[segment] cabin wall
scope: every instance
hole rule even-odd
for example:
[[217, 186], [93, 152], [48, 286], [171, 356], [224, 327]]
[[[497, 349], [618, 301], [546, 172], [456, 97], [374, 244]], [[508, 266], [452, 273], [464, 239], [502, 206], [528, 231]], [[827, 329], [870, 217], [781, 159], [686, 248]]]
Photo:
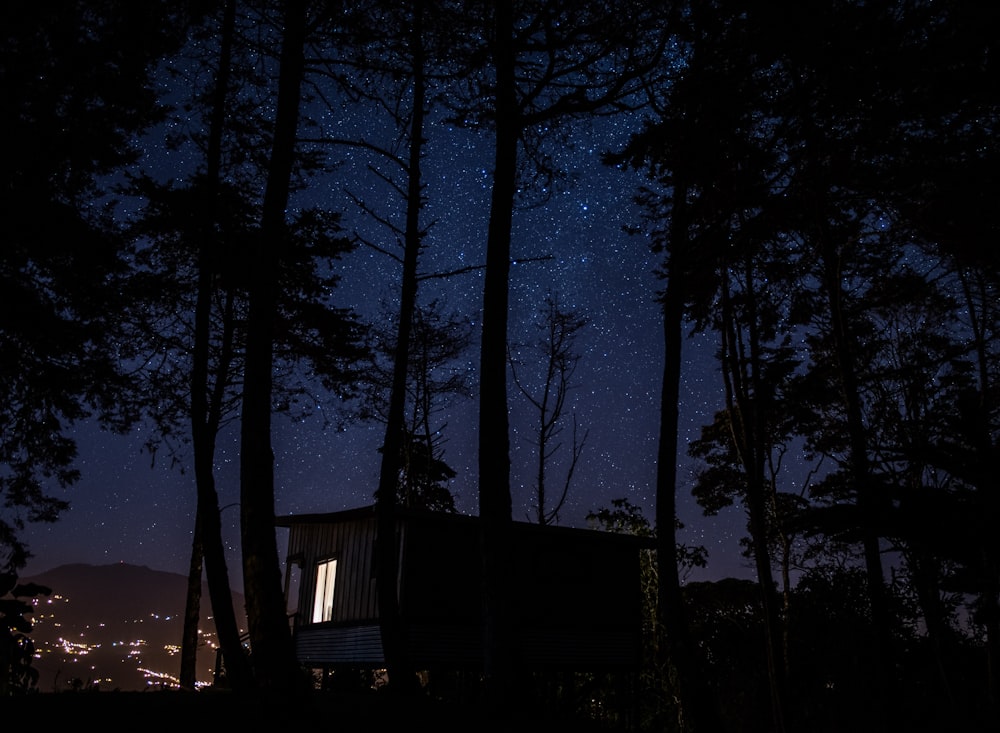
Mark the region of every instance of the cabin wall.
[[[561, 528], [519, 524], [513, 530], [511, 591], [512, 629], [521, 661], [532, 666], [588, 669], [636, 665], [641, 651], [641, 595], [638, 545], [628, 539], [599, 533], [563, 532]], [[414, 659], [429, 663], [449, 661], [460, 666], [481, 664], [482, 632], [482, 564], [478, 523], [434, 517], [407, 524], [403, 548], [404, 559], [400, 599]]]
[[478, 525], [472, 522], [433, 518], [406, 524], [402, 550], [402, 578], [400, 590], [401, 613], [410, 622], [421, 624], [427, 622], [444, 625], [478, 624], [482, 613], [481, 579], [482, 575]]
[[[559, 528], [515, 525], [512, 549], [512, 608], [518, 622], [529, 625], [599, 628], [619, 626], [631, 627], [640, 621], [640, 591], [638, 551], [633, 543], [614, 541], [621, 538], [575, 532], [558, 532]], [[450, 522], [445, 519], [408, 523], [403, 548], [403, 572], [400, 598], [404, 616], [413, 622], [432, 620], [441, 623], [477, 621], [482, 613], [482, 573], [478, 526], [470, 522]]]
[[302, 564], [299, 601], [300, 624], [310, 622], [315, 588], [317, 562], [337, 558], [337, 573], [334, 598], [334, 623], [352, 623], [376, 621], [378, 617], [373, 558], [376, 532], [374, 519], [367, 518], [336, 524], [294, 524], [290, 526], [288, 556], [299, 558]]
[[[634, 667], [640, 656], [641, 601], [639, 546], [633, 539], [601, 533], [518, 523], [514, 528], [511, 560], [513, 573], [511, 586], [512, 634], [521, 662], [535, 668], [596, 669]], [[401, 519], [396, 526], [400, 545], [399, 602], [409, 641], [411, 660], [417, 665], [477, 668], [482, 664], [482, 575], [479, 524], [471, 518], [452, 514]], [[377, 667], [382, 662], [374, 568], [375, 518], [371, 516], [290, 524], [289, 555], [302, 561], [299, 602], [303, 615], [295, 635], [299, 660], [318, 666], [348, 664]], [[310, 625], [317, 562], [333, 557], [338, 559], [333, 622]]]
[[513, 573], [516, 592], [513, 599], [515, 615], [525, 625], [544, 628], [550, 627], [598, 630], [619, 628], [634, 628], [639, 623], [641, 599], [638, 554], [635, 548], [597, 536], [565, 533], [557, 535], [527, 528], [515, 534]]

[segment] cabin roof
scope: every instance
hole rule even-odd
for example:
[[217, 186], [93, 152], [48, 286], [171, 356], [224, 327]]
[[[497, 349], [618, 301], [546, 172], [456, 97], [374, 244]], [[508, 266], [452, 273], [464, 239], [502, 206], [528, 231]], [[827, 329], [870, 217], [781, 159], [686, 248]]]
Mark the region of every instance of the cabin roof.
[[[608, 542], [618, 542], [634, 545], [638, 548], [652, 549], [656, 546], [653, 538], [586, 528], [581, 528], [556, 525], [544, 525], [520, 521], [511, 522], [519, 531], [545, 533], [555, 536], [575, 536]], [[277, 516], [274, 523], [279, 527], [290, 527], [298, 525], [323, 524], [335, 524], [373, 518], [375, 517], [375, 505], [365, 506], [327, 513], [312, 513]], [[478, 523], [479, 517], [475, 515], [409, 509], [397, 507], [395, 511], [397, 518], [406, 520], [466, 524]]]

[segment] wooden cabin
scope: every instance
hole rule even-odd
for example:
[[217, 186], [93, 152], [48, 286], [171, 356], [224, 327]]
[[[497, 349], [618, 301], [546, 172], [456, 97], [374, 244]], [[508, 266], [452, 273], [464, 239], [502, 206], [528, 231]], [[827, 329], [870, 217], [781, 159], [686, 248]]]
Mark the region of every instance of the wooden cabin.
[[[513, 522], [512, 620], [517, 659], [525, 668], [588, 671], [635, 669], [639, 660], [641, 616], [640, 552], [649, 542], [636, 537], [591, 530]], [[327, 671], [339, 668], [382, 668], [384, 663], [379, 627], [374, 559], [377, 523], [373, 506], [339, 512], [279, 517], [277, 525], [289, 528], [285, 593], [293, 610], [295, 651], [303, 666]], [[399, 561], [397, 584], [401, 617], [406, 627], [409, 657], [416, 669], [480, 670], [482, 665], [482, 608], [480, 534], [477, 516], [399, 510], [395, 518]]]

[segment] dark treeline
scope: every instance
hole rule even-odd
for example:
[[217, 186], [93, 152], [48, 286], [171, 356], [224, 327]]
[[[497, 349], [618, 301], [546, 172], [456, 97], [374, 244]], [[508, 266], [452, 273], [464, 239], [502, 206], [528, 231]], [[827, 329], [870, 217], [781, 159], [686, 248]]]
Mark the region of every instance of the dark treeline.
[[[0, 249], [0, 541], [6, 593], [31, 555], [20, 536], [27, 522], [55, 522], [66, 505], [50, 491], [78, 480], [72, 426], [91, 417], [112, 431], [152, 424], [150, 448], [193, 459], [197, 507], [182, 684], [191, 687], [203, 571], [231, 687], [289, 694], [301, 687], [289, 636], [275, 534], [272, 419], [322, 413], [343, 421], [377, 419], [386, 426], [375, 505], [388, 528], [396, 505], [455, 510], [436, 421], [448, 397], [468, 388], [445, 368], [473, 342], [479, 343], [479, 512], [483, 529], [484, 704], [499, 714], [526, 694], [507, 626], [511, 520], [509, 386], [515, 384], [508, 333], [512, 224], [522, 206], [541, 206], [564, 171], [559, 150], [582, 134], [612, 168], [644, 176], [633, 227], [636, 256], [658, 255], [664, 353], [655, 514], [650, 521], [622, 500], [592, 515], [607, 530], [653, 533], [657, 545], [647, 570], [647, 653], [628, 714], [600, 701], [610, 688], [591, 678], [591, 714], [638, 730], [745, 731], [997, 729], [1000, 686], [1000, 490], [997, 481], [1000, 380], [997, 117], [1000, 112], [1000, 6], [968, 1], [597, 2], [574, 0], [500, 2], [80, 1], [5, 5], [0, 70], [4, 82], [3, 245]], [[492, 156], [481, 262], [468, 265], [434, 237], [423, 165], [430, 154], [447, 160], [469, 134], [480, 138]], [[738, 504], [748, 517], [743, 547], [757, 581], [684, 584], [684, 569], [701, 557], [677, 543], [678, 464], [687, 455], [697, 460], [696, 499], [707, 515]], [[216, 439], [229, 424], [240, 430], [242, 558], [251, 654], [245, 655], [233, 612], [213, 474]], [[724, 397], [696, 442], [680, 444], [677, 419], [685, 343], [695, 332], [715, 337]], [[398, 266], [399, 294], [381, 322], [338, 305], [338, 289], [353, 282], [346, 256], [361, 246]], [[25, 605], [5, 599], [2, 692], [31, 687], [23, 664]], [[412, 679], [391, 592], [379, 599], [390, 688], [408, 691]], [[481, 311], [449, 314], [427, 283], [481, 269]], [[366, 162], [380, 188], [359, 190], [338, 163], [348, 154]], [[633, 132], [623, 146], [596, 137], [594, 121], [615, 116]], [[379, 578], [395, 578], [394, 551], [381, 543]], [[355, 211], [336, 210], [325, 192], [347, 188]], [[420, 258], [431, 246], [448, 271], [426, 270]], [[538, 521], [550, 521], [539, 462]], [[807, 481], [785, 469], [793, 462], [811, 467]]]

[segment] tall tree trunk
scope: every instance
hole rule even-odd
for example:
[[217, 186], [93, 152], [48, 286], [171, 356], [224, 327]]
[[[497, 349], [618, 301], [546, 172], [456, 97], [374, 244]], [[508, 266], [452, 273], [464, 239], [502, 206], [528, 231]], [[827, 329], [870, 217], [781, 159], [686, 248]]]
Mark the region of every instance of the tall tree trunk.
[[[998, 451], [992, 437], [994, 431], [990, 423], [993, 410], [988, 346], [983, 324], [992, 321], [986, 309], [993, 300], [981, 275], [975, 278], [976, 295], [966, 273], [960, 273], [964, 298], [973, 333], [979, 383], [976, 404], [965, 408], [973, 414], [964, 416], [970, 432], [967, 438], [974, 446], [976, 458], [976, 491], [987, 527], [1000, 519], [1000, 492], [994, 477]], [[981, 565], [983, 576], [983, 587], [978, 601], [986, 633], [987, 668], [986, 673], [987, 695], [990, 719], [995, 723], [1000, 721], [1000, 550], [993, 532], [982, 532], [980, 543]], [[975, 308], [977, 300], [981, 308]]]
[[228, 383], [228, 375], [233, 358], [236, 321], [234, 310], [234, 296], [230, 292], [226, 297], [222, 315], [223, 331], [219, 340], [221, 349], [218, 359], [208, 414], [203, 425], [199, 425], [194, 441], [196, 483], [198, 487], [198, 507], [196, 520], [199, 524], [206, 577], [215, 626], [219, 641], [227, 685], [238, 692], [248, 690], [253, 684], [251, 669], [241, 639], [241, 635], [233, 603], [232, 590], [222, 534], [220, 510], [213, 468], [217, 439], [222, 417], [222, 408]]
[[479, 505], [483, 570], [484, 670], [487, 702], [495, 715], [508, 709], [515, 653], [511, 646], [514, 640], [510, 627], [510, 552], [512, 528], [507, 380], [506, 368], [510, 256], [519, 121], [514, 74], [513, 19], [511, 3], [499, 0], [494, 5], [495, 21], [494, 58], [497, 88], [495, 101], [496, 115], [495, 161], [487, 244], [480, 366], [479, 458]]
[[874, 492], [868, 455], [868, 443], [865, 431], [858, 378], [854, 361], [855, 350], [849, 331], [844, 307], [839, 253], [825, 232], [821, 235], [825, 293], [831, 318], [838, 373], [847, 422], [851, 474], [855, 485], [862, 532], [862, 542], [873, 627], [873, 654], [874, 691], [873, 710], [877, 711], [876, 724], [884, 728], [888, 725], [886, 708], [894, 698], [890, 640], [891, 628], [880, 548], [878, 529], [881, 500]]
[[[191, 419], [197, 504], [186, 617], [185, 623], [194, 627], [185, 629], [182, 657], [181, 685], [195, 676], [196, 650], [186, 646], [197, 643], [197, 627], [200, 613], [201, 569], [204, 564], [214, 620], [229, 686], [237, 690], [246, 689], [251, 684], [250, 670], [241, 644], [239, 627], [232, 601], [232, 593], [221, 530], [220, 512], [214, 476], [216, 441], [221, 421], [221, 413], [233, 351], [234, 321], [231, 295], [227, 301], [221, 345], [214, 385], [209, 398], [209, 360], [212, 298], [215, 279], [215, 222], [218, 215], [216, 201], [220, 180], [221, 148], [235, 21], [235, 0], [228, 0], [225, 7], [220, 42], [219, 68], [214, 95], [206, 157], [207, 219], [201, 231], [191, 388]], [[198, 577], [196, 582], [194, 576], [196, 565]]]
[[784, 703], [785, 699], [781, 624], [776, 586], [772, 572], [770, 547], [771, 523], [768, 513], [769, 482], [765, 478], [765, 457], [769, 449], [760, 405], [765, 389], [760, 380], [761, 361], [757, 306], [752, 264], [748, 255], [744, 267], [745, 325], [749, 347], [749, 354], [739, 335], [741, 327], [732, 306], [728, 284], [728, 274], [724, 272], [721, 278], [722, 288], [723, 373], [725, 377], [725, 395], [732, 431], [732, 440], [746, 475], [746, 503], [765, 632], [765, 649], [774, 729], [779, 733], [785, 729]]
[[271, 436], [272, 369], [280, 255], [286, 235], [285, 212], [288, 202], [297, 130], [303, 72], [306, 17], [306, 0], [289, 0], [285, 6], [285, 22], [280, 62], [275, 127], [263, 205], [261, 229], [251, 265], [251, 295], [248, 321], [241, 438], [241, 526], [244, 580], [252, 660], [257, 687], [282, 693], [293, 689], [299, 677], [286, 612], [276, 540], [274, 502], [274, 460]]
[[396, 507], [404, 429], [404, 417], [411, 336], [417, 296], [417, 270], [421, 241], [420, 223], [421, 199], [421, 169], [425, 92], [423, 37], [423, 6], [421, 0], [416, 0], [412, 5], [414, 18], [411, 33], [411, 48], [413, 63], [413, 106], [410, 130], [406, 211], [405, 242], [398, 328], [394, 355], [393, 376], [376, 501], [377, 526], [377, 581], [381, 639], [389, 677], [390, 690], [405, 692], [413, 686], [415, 680], [408, 656], [406, 623], [400, 609], [397, 588], [399, 544], [396, 535]]
[[681, 729], [690, 733], [714, 733], [723, 730], [712, 695], [711, 684], [703, 669], [690, 632], [680, 581], [676, 535], [677, 517], [676, 506], [679, 408], [685, 297], [684, 282], [688, 275], [687, 188], [675, 181], [670, 229], [670, 255], [667, 283], [662, 300], [664, 346], [665, 350], [661, 397], [660, 434], [657, 459], [656, 496], [656, 545], [659, 574], [658, 611], [666, 642], [667, 662], [672, 671], [678, 697]]
[[939, 560], [920, 543], [917, 547], [911, 546], [906, 554], [906, 564], [912, 578], [911, 582], [926, 625], [926, 635], [931, 647], [940, 682], [941, 697], [950, 706], [954, 706], [957, 701], [947, 662], [947, 640], [950, 635], [949, 619], [941, 597], [941, 577]]
[[192, 542], [192, 551], [189, 565], [180, 659], [179, 687], [183, 690], [195, 690], [197, 681], [197, 650], [199, 638], [198, 628], [200, 619], [200, 608], [203, 568], [203, 550], [200, 525], [197, 509]]

